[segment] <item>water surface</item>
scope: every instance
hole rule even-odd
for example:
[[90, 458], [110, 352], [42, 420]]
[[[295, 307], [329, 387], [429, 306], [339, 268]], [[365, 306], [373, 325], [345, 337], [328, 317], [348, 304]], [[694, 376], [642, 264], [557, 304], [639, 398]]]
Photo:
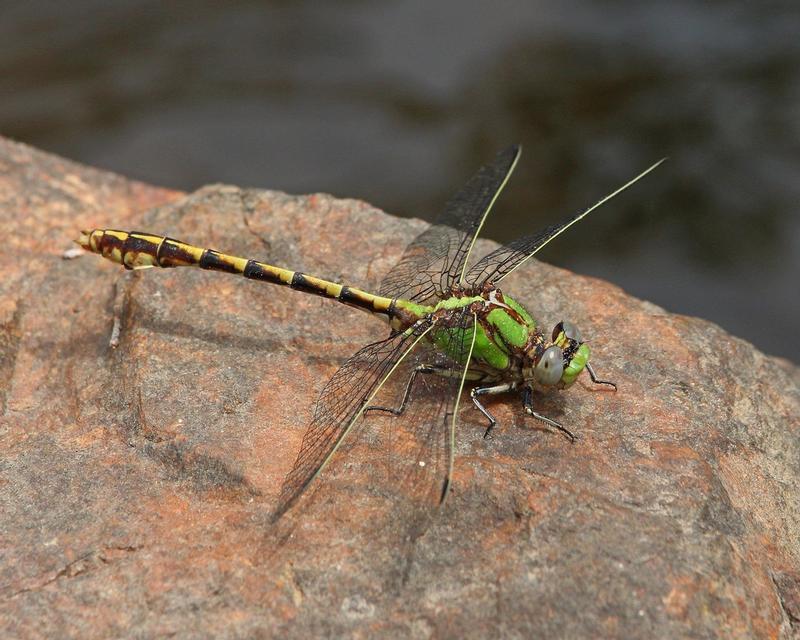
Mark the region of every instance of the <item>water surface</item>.
[[523, 160], [486, 233], [501, 242], [533, 231], [593, 202], [663, 155], [671, 159], [661, 169], [542, 252], [544, 260], [608, 280], [669, 310], [708, 318], [770, 353], [800, 361], [798, 276], [800, 261], [800, 4], [793, 2], [514, 1], [498, 3], [398, 1], [282, 2], [177, 3], [77, 0], [64, 4], [38, 0], [0, 6], [0, 132], [48, 150], [155, 184], [189, 190], [211, 182], [363, 198], [392, 213], [432, 219], [448, 195], [499, 148], [517, 140], [525, 146]]

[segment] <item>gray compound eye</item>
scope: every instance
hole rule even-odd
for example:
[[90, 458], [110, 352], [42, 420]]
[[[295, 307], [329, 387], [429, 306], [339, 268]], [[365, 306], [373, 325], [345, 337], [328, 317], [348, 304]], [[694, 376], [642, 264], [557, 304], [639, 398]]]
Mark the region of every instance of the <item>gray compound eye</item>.
[[536, 381], [543, 385], [549, 386], [557, 384], [561, 378], [563, 373], [563, 353], [561, 347], [554, 345], [547, 348], [534, 369], [534, 377]]
[[562, 321], [556, 325], [553, 331], [552, 338], [554, 340], [556, 339], [559, 333], [563, 332], [566, 337], [580, 344], [582, 336], [578, 328], [572, 323], [568, 321]]

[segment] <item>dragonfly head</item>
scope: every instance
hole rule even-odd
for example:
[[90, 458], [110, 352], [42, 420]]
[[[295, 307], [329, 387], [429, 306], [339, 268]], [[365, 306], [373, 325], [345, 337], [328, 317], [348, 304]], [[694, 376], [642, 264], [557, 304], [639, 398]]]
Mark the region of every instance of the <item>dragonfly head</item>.
[[556, 386], [562, 389], [567, 388], [573, 384], [588, 362], [590, 353], [589, 347], [581, 339], [580, 331], [572, 322], [562, 321], [555, 326], [552, 333], [552, 342], [544, 347], [535, 359], [533, 369], [533, 377], [535, 381], [544, 386]]

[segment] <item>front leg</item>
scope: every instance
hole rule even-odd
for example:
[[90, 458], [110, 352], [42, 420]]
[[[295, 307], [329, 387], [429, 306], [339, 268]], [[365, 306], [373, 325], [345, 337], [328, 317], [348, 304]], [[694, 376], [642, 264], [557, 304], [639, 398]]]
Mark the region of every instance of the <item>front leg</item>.
[[593, 384], [603, 385], [607, 385], [613, 387], [614, 391], [617, 391], [617, 386], [614, 382], [602, 380], [598, 379], [594, 370], [590, 364], [587, 362], [585, 366], [590, 376], [591, 380]]
[[532, 395], [533, 391], [530, 385], [526, 385], [523, 390], [523, 406], [526, 413], [539, 420], [559, 430], [569, 439], [571, 443], [575, 443], [575, 436], [567, 429], [557, 422], [547, 417], [540, 414], [533, 410], [532, 401]]

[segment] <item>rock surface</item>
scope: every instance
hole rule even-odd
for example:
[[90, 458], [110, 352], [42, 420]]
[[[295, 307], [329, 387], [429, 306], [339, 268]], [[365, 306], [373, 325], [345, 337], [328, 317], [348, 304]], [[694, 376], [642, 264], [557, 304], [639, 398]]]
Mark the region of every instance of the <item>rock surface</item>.
[[[621, 385], [617, 394], [594, 390], [585, 382], [545, 398], [539, 408], [578, 433], [576, 445], [525, 420], [515, 397], [491, 400], [500, 425], [491, 440], [483, 440], [483, 422], [470, 406], [461, 411], [454, 485], [446, 505], [420, 529], [411, 525], [381, 486], [379, 436], [357, 438], [328, 469], [309, 496], [276, 525], [269, 521], [283, 475], [290, 469], [320, 388], [347, 355], [386, 332], [379, 321], [335, 303], [260, 283], [198, 270], [150, 270], [132, 275], [91, 255], [67, 262], [60, 256], [84, 227], [139, 228], [373, 289], [423, 223], [390, 217], [361, 202], [214, 186], [189, 195], [148, 187], [0, 140], [0, 397], [0, 637], [182, 637], [248, 638], [347, 635], [362, 637], [726, 637], [790, 638], [800, 636], [800, 372], [703, 320], [672, 315], [609, 284], [532, 261], [503, 283], [549, 327], [563, 317], [574, 320], [591, 342], [597, 371]], [[119, 348], [108, 347], [114, 308], [122, 317]]]

